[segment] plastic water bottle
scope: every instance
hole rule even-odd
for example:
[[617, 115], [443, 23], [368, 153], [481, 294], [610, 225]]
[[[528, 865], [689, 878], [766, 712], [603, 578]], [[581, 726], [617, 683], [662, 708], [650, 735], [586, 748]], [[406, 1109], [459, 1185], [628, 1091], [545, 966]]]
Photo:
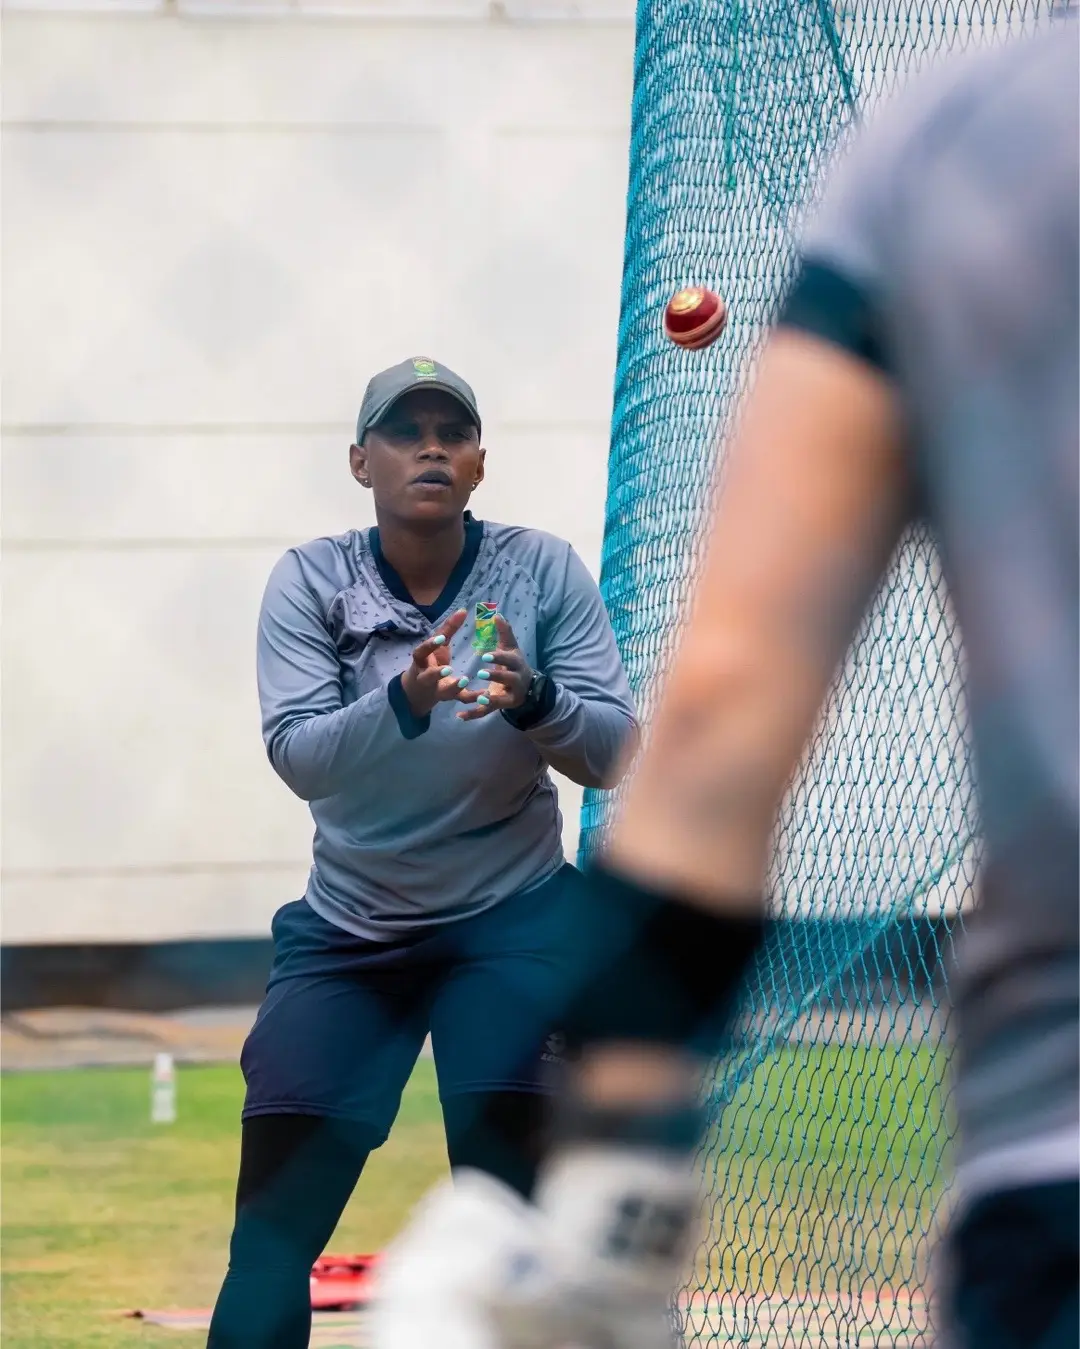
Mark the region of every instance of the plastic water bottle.
[[166, 1051], [155, 1055], [152, 1077], [151, 1106], [151, 1122], [157, 1124], [167, 1124], [175, 1122], [177, 1115], [176, 1088], [176, 1077], [173, 1056]]

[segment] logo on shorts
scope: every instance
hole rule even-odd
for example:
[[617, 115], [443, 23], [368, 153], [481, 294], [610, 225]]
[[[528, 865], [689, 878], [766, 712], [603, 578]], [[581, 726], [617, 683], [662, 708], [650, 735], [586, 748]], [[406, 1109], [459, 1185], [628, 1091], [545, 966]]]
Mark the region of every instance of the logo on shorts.
[[553, 1063], [562, 1063], [566, 1048], [566, 1040], [563, 1034], [556, 1032], [551, 1034], [546, 1038], [544, 1050], [541, 1056], [542, 1062]]
[[494, 622], [498, 614], [498, 603], [478, 602], [475, 607], [475, 631], [472, 644], [474, 650], [481, 654], [494, 651], [498, 645], [498, 633]]
[[435, 362], [428, 358], [417, 357], [413, 359], [412, 363], [415, 374], [419, 378], [431, 379], [437, 377], [437, 372]]

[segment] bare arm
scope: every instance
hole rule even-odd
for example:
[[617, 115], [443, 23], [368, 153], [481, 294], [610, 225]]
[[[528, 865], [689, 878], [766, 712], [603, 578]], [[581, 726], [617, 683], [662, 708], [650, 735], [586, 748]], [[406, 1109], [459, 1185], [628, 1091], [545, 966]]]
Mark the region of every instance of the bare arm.
[[907, 515], [910, 492], [896, 398], [887, 379], [867, 363], [816, 337], [781, 329], [770, 341], [730, 456], [704, 573], [694, 608], [658, 710], [653, 733], [612, 834], [608, 855], [614, 867], [642, 881], [718, 908], [760, 896], [774, 817], [837, 667], [897, 541]]

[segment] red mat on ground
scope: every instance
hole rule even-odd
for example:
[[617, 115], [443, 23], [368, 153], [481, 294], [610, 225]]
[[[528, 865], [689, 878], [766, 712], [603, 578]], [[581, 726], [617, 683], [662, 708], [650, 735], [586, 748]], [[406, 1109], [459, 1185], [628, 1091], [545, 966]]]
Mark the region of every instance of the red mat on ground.
[[373, 1274], [379, 1258], [376, 1254], [325, 1255], [314, 1264], [311, 1277], [311, 1296], [313, 1310], [349, 1310], [364, 1306], [370, 1298]]

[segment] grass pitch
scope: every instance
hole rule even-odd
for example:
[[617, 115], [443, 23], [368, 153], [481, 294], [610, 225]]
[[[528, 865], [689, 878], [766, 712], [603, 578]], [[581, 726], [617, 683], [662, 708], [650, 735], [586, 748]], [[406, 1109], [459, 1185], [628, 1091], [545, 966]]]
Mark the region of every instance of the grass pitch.
[[[0, 1331], [5, 1349], [102, 1349], [118, 1346], [182, 1349], [202, 1342], [202, 1335], [151, 1328], [116, 1316], [123, 1308], [211, 1305], [224, 1269], [238, 1151], [242, 1081], [236, 1066], [180, 1068], [178, 1076], [179, 1122], [171, 1127], [149, 1124], [149, 1073], [144, 1070], [92, 1070], [4, 1076], [0, 1090], [3, 1301]], [[940, 1191], [942, 1155], [949, 1131], [940, 1088], [942, 1060], [931, 1047], [825, 1044], [782, 1050], [765, 1061], [735, 1098], [706, 1162], [717, 1178], [710, 1241], [693, 1283], [708, 1291], [756, 1290], [774, 1299], [794, 1292], [828, 1300], [875, 1289], [900, 1288], [920, 1277]], [[340, 1250], [377, 1250], [396, 1232], [412, 1205], [446, 1167], [433, 1064], [419, 1062], [389, 1144], [373, 1157], [331, 1245]], [[805, 1341], [767, 1332], [768, 1342], [821, 1343], [824, 1324]]]
[[[242, 1078], [235, 1065], [178, 1069], [178, 1123], [159, 1127], [149, 1123], [150, 1076], [147, 1070], [91, 1070], [4, 1076], [0, 1090], [0, 1152], [3, 1300], [0, 1333], [4, 1349], [164, 1349], [205, 1344], [205, 1334], [156, 1329], [115, 1315], [124, 1309], [211, 1306], [225, 1268], [238, 1156]], [[447, 1169], [433, 1064], [422, 1059], [409, 1085], [391, 1141], [372, 1157], [330, 1248], [361, 1252], [379, 1249], [398, 1229], [412, 1204]]]

